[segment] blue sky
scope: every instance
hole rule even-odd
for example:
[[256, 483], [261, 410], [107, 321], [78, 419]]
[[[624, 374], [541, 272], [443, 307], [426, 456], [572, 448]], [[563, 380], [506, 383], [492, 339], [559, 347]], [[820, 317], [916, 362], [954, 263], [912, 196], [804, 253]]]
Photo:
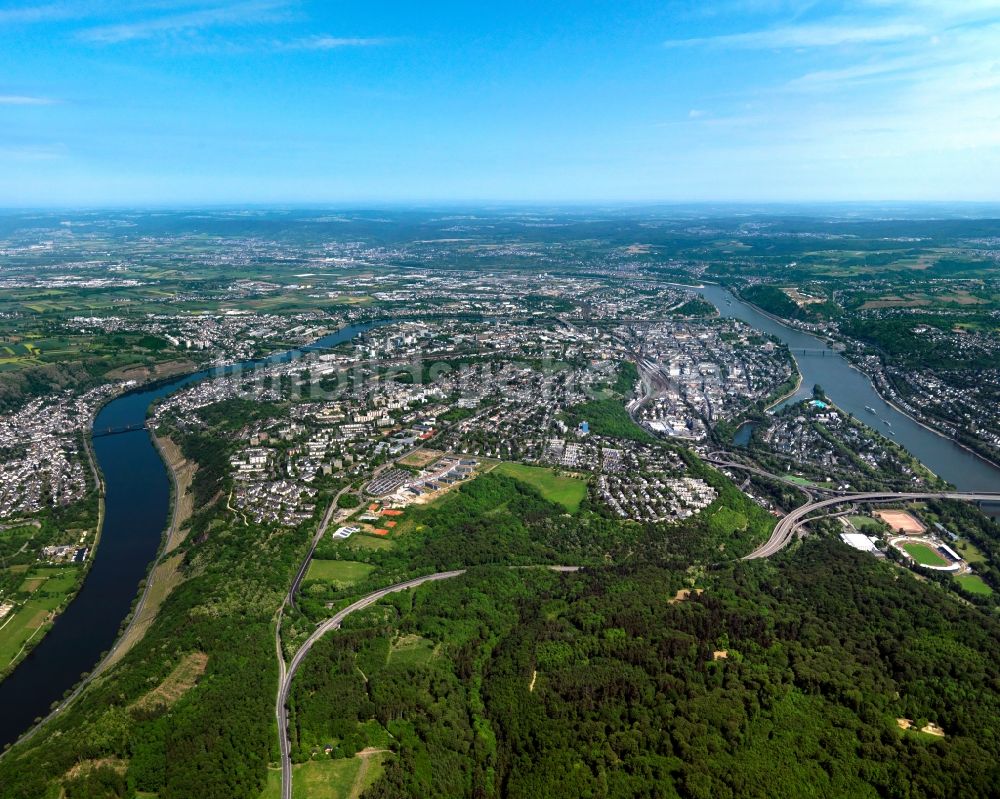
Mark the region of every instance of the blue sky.
[[1000, 0], [858, 0], [854, 2], [565, 0], [438, 2], [258, 0], [40, 0], [34, 3], [0, 1], [0, 206], [257, 203], [347, 204], [409, 201], [1000, 200]]

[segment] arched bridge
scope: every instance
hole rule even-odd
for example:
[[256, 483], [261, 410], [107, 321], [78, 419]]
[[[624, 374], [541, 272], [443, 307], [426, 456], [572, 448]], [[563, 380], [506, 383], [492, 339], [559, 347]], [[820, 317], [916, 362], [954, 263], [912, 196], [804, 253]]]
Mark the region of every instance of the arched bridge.
[[115, 428], [111, 427], [98, 429], [95, 428], [92, 437], [95, 438], [123, 434], [143, 430], [149, 430], [148, 423], [141, 423]]

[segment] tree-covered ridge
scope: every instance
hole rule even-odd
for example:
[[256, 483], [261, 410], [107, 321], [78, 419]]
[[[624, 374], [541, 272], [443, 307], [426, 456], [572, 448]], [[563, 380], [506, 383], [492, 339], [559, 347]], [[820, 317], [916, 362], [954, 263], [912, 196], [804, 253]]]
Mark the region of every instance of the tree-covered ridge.
[[746, 299], [772, 315], [787, 319], [794, 319], [804, 321], [811, 321], [840, 316], [841, 309], [833, 302], [825, 299], [819, 302], [812, 302], [800, 304], [795, 302], [779, 286], [764, 284], [759, 284], [746, 288], [741, 295]]
[[[1000, 626], [995, 619], [955, 602], [933, 587], [829, 540], [811, 542], [778, 563], [741, 563], [703, 577], [700, 592], [676, 601], [681, 574], [653, 565], [606, 568], [570, 575], [490, 569], [393, 599], [393, 613], [372, 609], [312, 653], [294, 691], [295, 729], [303, 758], [314, 741], [347, 741], [333, 755], [348, 756], [377, 737], [388, 740], [395, 753], [369, 797], [608, 797], [991, 796], [997, 778], [1000, 666], [993, 657], [1000, 646]], [[901, 731], [898, 718], [937, 722], [947, 732], [943, 739]], [[418, 635], [425, 643], [423, 659], [397, 659], [392, 644]]]
[[844, 335], [874, 346], [880, 352], [901, 366], [939, 369], [947, 371], [957, 369], [984, 369], [997, 368], [993, 354], [959, 349], [957, 342], [947, 338], [936, 339], [916, 335], [913, 330], [924, 327], [948, 333], [955, 326], [955, 319], [940, 315], [918, 314], [909, 314], [903, 317], [874, 318], [858, 316], [846, 319], [841, 324], [841, 331]]
[[[89, 687], [79, 700], [44, 728], [37, 738], [0, 761], [0, 797], [58, 799], [63, 787], [80, 796], [113, 796], [124, 780], [127, 797], [138, 791], [154, 793], [161, 799], [257, 799], [274, 754], [273, 704], [277, 681], [273, 620], [318, 522], [338, 486], [325, 479], [313, 519], [292, 529], [248, 522], [226, 510], [232, 413], [202, 413], [203, 428], [171, 431], [187, 457], [200, 465], [192, 487], [196, 507], [181, 548], [183, 581], [169, 595], [151, 628], [121, 662]], [[771, 519], [723, 477], [692, 460], [689, 469], [717, 482], [721, 495], [710, 515], [674, 525], [639, 524], [618, 520], [588, 498], [576, 515], [544, 499], [531, 485], [500, 474], [490, 473], [462, 486], [441, 502], [410, 511], [414, 528], [390, 549], [350, 554], [376, 567], [360, 584], [319, 593], [307, 582], [297, 609], [289, 612], [281, 637], [290, 651], [330, 610], [371, 589], [444, 568], [572, 563], [596, 565], [647, 556], [682, 564], [718, 557], [721, 550], [744, 553], [769, 533]], [[171, 705], [139, 702], [168, 679], [178, 663], [196, 652], [206, 658], [205, 672]], [[95, 764], [110, 758], [120, 765], [113, 774]], [[740, 525], [727, 525], [727, 513], [739, 516]], [[73, 772], [81, 762], [95, 767]], [[326, 543], [317, 554], [330, 555]]]

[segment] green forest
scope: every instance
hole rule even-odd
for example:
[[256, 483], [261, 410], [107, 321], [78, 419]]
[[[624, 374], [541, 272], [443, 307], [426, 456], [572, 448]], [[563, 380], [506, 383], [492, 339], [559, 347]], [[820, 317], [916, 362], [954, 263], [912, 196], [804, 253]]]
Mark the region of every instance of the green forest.
[[[621, 521], [589, 495], [572, 514], [514, 476], [491, 471], [432, 504], [406, 511], [407, 532], [382, 549], [326, 540], [316, 549], [319, 560], [361, 563], [347, 582], [308, 578], [281, 631], [287, 656], [330, 613], [376, 588], [444, 569], [469, 568], [462, 578], [394, 596], [348, 619], [344, 629], [323, 639], [305, 660], [289, 700], [294, 760], [352, 757], [368, 747], [386, 751], [380, 775], [364, 794], [369, 799], [411, 797], [665, 797], [826, 796], [943, 797], [992, 795], [1000, 759], [1000, 624], [992, 614], [933, 583], [825, 539], [811, 540], [769, 561], [737, 561], [768, 536], [775, 520], [727, 479], [684, 452], [686, 473], [710, 481], [719, 496], [705, 511], [678, 525]], [[225, 511], [227, 414], [207, 415], [211, 426], [176, 438], [200, 467], [192, 488], [198, 507], [183, 545], [183, 576], [142, 641], [36, 738], [0, 760], [0, 799], [141, 797], [163, 799], [259, 799], [277, 757], [274, 703], [278, 675], [274, 647], [274, 617], [332, 493], [321, 494], [314, 518], [293, 529], [244, 523]], [[901, 730], [897, 719], [941, 725], [944, 738]], [[975, 542], [993, 555], [994, 527], [979, 525]], [[963, 518], [943, 505], [938, 518], [958, 526]], [[552, 573], [546, 565], [581, 566], [577, 573]], [[183, 664], [200, 664], [178, 678]]]
[[[349, 757], [363, 747], [389, 744], [393, 754], [381, 779], [364, 795], [370, 799], [450, 797], [930, 797], [991, 796], [1000, 773], [999, 730], [1000, 624], [888, 565], [827, 540], [815, 540], [775, 562], [740, 563], [700, 575], [697, 591], [680, 600], [675, 592], [691, 583], [686, 574], [649, 563], [589, 569], [575, 574], [488, 569], [392, 598], [390, 615], [382, 607], [357, 615], [313, 651], [296, 683], [292, 706], [297, 758], [307, 758], [320, 744], [333, 744], [332, 757]], [[943, 738], [902, 730], [897, 719], [941, 725]], [[424, 657], [396, 657], [395, 647], [419, 639]]]

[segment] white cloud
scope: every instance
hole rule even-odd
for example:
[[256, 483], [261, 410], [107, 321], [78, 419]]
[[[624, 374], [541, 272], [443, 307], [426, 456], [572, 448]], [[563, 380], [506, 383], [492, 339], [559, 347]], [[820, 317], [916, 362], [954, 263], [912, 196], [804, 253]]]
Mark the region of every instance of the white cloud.
[[904, 22], [892, 22], [881, 24], [871, 24], [840, 22], [828, 22], [785, 26], [763, 30], [709, 37], [668, 40], [664, 45], [670, 48], [710, 46], [726, 48], [753, 49], [786, 49], [824, 47], [891, 42], [929, 36], [929, 31], [924, 25]]
[[0, 105], [37, 106], [51, 105], [56, 103], [57, 101], [51, 98], [21, 95], [0, 95]]
[[776, 28], [759, 26], [739, 33], [668, 43], [674, 47], [728, 48], [739, 62], [738, 51], [769, 51], [767, 69], [749, 73], [742, 89], [714, 96], [711, 118], [691, 118], [669, 130], [692, 160], [733, 165], [773, 164], [776, 175], [783, 173], [798, 191], [821, 184], [829, 196], [876, 191], [931, 197], [945, 188], [969, 199], [977, 192], [994, 195], [1000, 157], [1000, 1], [867, 0], [853, 5], [852, 13], [868, 12], [852, 21], [842, 17], [801, 24], [787, 20]]
[[279, 49], [302, 50], [332, 50], [337, 49], [379, 46], [387, 44], [392, 40], [381, 38], [349, 37], [337, 37], [325, 35], [314, 36], [279, 44]]
[[47, 161], [65, 158], [67, 153], [64, 145], [31, 145], [11, 146], [0, 144], [0, 160], [20, 162], [28, 162]]
[[31, 24], [76, 18], [82, 15], [79, 7], [68, 3], [50, 3], [47, 4], [0, 9], [0, 25], [8, 25]]
[[278, 21], [284, 18], [283, 10], [288, 6], [287, 0], [254, 0], [155, 17], [139, 21], [93, 27], [81, 31], [79, 35], [83, 40], [99, 44], [112, 44], [151, 39], [166, 35], [179, 34], [189, 34], [211, 28], [249, 26], [268, 21]]

